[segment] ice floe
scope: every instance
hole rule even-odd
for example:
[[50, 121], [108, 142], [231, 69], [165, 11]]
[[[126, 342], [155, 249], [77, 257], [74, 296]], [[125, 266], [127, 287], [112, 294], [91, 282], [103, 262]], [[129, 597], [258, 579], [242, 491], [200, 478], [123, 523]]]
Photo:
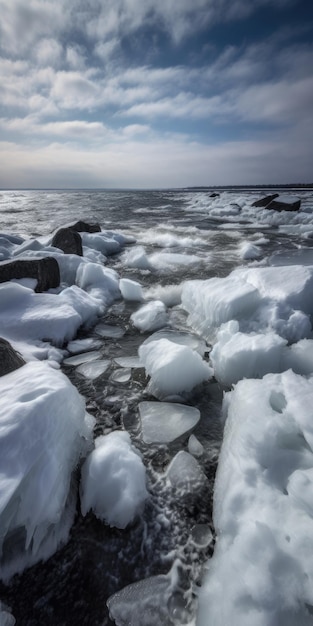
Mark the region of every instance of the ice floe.
[[177, 403], [143, 401], [138, 404], [140, 417], [141, 429], [141, 435], [144, 442], [148, 444], [153, 443], [170, 443], [189, 433], [196, 426], [200, 419], [200, 413], [198, 409]]
[[157, 300], [146, 303], [148, 304], [144, 305], [137, 311], [131, 315], [131, 320], [134, 326], [143, 332], [151, 331], [156, 330], [165, 326], [168, 322], [168, 316], [166, 308], [163, 302], [158, 300]]

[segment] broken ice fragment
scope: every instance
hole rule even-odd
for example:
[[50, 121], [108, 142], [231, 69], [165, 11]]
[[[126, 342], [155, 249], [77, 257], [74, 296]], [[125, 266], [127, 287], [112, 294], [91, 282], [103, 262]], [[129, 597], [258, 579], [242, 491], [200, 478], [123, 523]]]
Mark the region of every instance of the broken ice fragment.
[[118, 339], [124, 336], [125, 332], [123, 328], [118, 326], [101, 323], [96, 326], [94, 330], [95, 330], [96, 334], [102, 337], [113, 338]]
[[76, 371], [80, 374], [89, 379], [93, 380], [97, 378], [107, 370], [110, 364], [110, 360], [104, 359], [105, 360], [100, 360], [88, 363], [88, 362], [82, 364], [78, 366]]
[[101, 352], [99, 351], [89, 351], [91, 352], [87, 352], [80, 354], [78, 354], [68, 358], [64, 359], [63, 363], [64, 365], [73, 366], [80, 365], [80, 364], [93, 361], [98, 360], [101, 358]]
[[145, 401], [139, 404], [139, 409], [141, 424], [141, 430], [142, 438], [145, 443], [169, 443], [177, 439], [187, 433], [194, 428], [199, 421], [200, 417], [200, 412], [196, 408], [176, 403]]

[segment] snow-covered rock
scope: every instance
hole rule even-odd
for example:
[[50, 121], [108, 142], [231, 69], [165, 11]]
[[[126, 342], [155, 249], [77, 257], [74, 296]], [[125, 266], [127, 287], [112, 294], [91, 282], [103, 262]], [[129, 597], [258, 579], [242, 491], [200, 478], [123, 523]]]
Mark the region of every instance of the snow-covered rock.
[[71, 488], [72, 475], [81, 455], [85, 453], [94, 423], [93, 418], [85, 413], [85, 402], [64, 374], [42, 362], [31, 362], [0, 379], [0, 530], [0, 576], [4, 579], [32, 564], [51, 555], [68, 536], [75, 510], [76, 497]]

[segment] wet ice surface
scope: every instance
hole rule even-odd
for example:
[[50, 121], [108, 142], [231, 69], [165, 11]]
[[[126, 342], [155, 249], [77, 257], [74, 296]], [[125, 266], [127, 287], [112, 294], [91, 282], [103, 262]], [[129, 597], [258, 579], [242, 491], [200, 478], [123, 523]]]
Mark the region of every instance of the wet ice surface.
[[[180, 194], [176, 192], [144, 192], [128, 196], [122, 193], [107, 194], [105, 206], [101, 194], [67, 194], [66, 203], [63, 195], [42, 193], [11, 199], [16, 206], [23, 206], [23, 213], [18, 214], [18, 222], [5, 210], [3, 214], [3, 229], [35, 235], [48, 233], [60, 224], [75, 221], [78, 213], [88, 221], [97, 220], [103, 225], [138, 236], [142, 256], [127, 256], [133, 263], [126, 263], [121, 254], [111, 258], [109, 263], [127, 282], [122, 283], [126, 302], [117, 303], [99, 320], [98, 327], [83, 333], [67, 347], [71, 354], [64, 363], [64, 371], [87, 401], [87, 409], [96, 418], [95, 437], [126, 428], [143, 457], [147, 472], [147, 485], [150, 496], [140, 517], [126, 530], [110, 528], [89, 512], [84, 519], [78, 507], [69, 542], [45, 563], [40, 563], [13, 579], [8, 587], [0, 586], [0, 598], [11, 607], [18, 626], [67, 626], [71, 624], [102, 626], [113, 624], [106, 603], [110, 596], [109, 607], [116, 624], [159, 625], [184, 624], [193, 619], [195, 608], [194, 592], [200, 582], [202, 567], [212, 550], [211, 504], [215, 472], [222, 434], [220, 415], [222, 389], [213, 379], [196, 386], [188, 400], [188, 408], [201, 412], [199, 421], [188, 428], [177, 437], [147, 443], [141, 435], [138, 423], [138, 405], [155, 401], [147, 392], [147, 378], [137, 352], [140, 345], [157, 338], [142, 333], [131, 324], [130, 317], [140, 309], [143, 297], [160, 300], [169, 308], [169, 326], [156, 333], [158, 339], [167, 339], [195, 351], [206, 358], [210, 347], [186, 325], [186, 316], [179, 307], [182, 284], [188, 279], [227, 276], [237, 265], [252, 262], [261, 263], [271, 254], [279, 261], [291, 253], [298, 255], [299, 245], [304, 246], [302, 258], [311, 259], [309, 227], [303, 229], [304, 239], [291, 239], [288, 229], [267, 223], [248, 221], [249, 211], [243, 207], [241, 214], [231, 203], [223, 211], [218, 202], [208, 217], [203, 194]], [[27, 215], [27, 203], [30, 199], [32, 203], [31, 221]], [[133, 248], [130, 244], [125, 251], [130, 254]], [[293, 218], [289, 231], [297, 221]], [[146, 228], [142, 229], [143, 217]]]

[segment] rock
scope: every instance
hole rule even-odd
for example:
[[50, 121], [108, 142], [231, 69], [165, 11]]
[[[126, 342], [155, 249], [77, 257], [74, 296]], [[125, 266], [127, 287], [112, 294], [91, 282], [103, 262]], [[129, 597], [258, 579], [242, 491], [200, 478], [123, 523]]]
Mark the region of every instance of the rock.
[[287, 196], [283, 198], [279, 195], [277, 198], [272, 200], [266, 207], [266, 209], [272, 209], [278, 211], [297, 211], [300, 209], [301, 201], [300, 199], [293, 196]]
[[25, 364], [25, 362], [21, 356], [14, 349], [8, 341], [0, 337], [0, 376], [3, 376], [19, 368]]
[[37, 280], [36, 292], [42, 292], [52, 288], [58, 287], [60, 283], [60, 272], [58, 263], [54, 257], [45, 257], [43, 258], [33, 258], [17, 259], [0, 262], [0, 283], [9, 281], [13, 279], [31, 278]]
[[77, 232], [70, 227], [66, 227], [58, 230], [53, 237], [51, 245], [60, 249], [66, 254], [75, 254], [79, 256], [83, 256], [82, 242], [81, 237], [78, 232]]
[[264, 197], [252, 203], [252, 206], [255, 207], [267, 207], [268, 204], [280, 195], [278, 193], [274, 193], [274, 194]]
[[211, 193], [209, 197], [213, 198], [218, 197], [221, 195], [217, 192], [212, 192], [214, 193]]
[[99, 224], [98, 223], [92, 224], [87, 223], [81, 220], [80, 220], [75, 223], [75, 224], [68, 226], [69, 229], [73, 231], [79, 232], [83, 232], [92, 233], [101, 232], [101, 228]]

